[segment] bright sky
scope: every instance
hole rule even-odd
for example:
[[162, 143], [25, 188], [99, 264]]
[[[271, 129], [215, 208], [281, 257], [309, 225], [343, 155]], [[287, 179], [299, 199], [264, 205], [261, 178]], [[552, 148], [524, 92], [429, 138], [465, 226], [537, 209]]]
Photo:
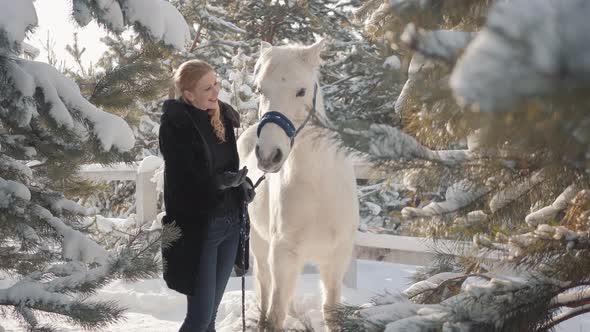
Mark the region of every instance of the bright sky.
[[77, 31], [80, 46], [87, 48], [82, 58], [85, 67], [91, 62], [95, 63], [102, 53], [106, 50], [106, 46], [99, 39], [106, 35], [106, 31], [98, 26], [94, 20], [83, 28], [79, 27], [71, 15], [71, 0], [36, 0], [34, 3], [39, 21], [39, 25], [33, 34], [29, 36], [27, 42], [39, 49], [41, 53], [35, 60], [43, 62], [47, 62], [47, 53], [43, 47], [46, 43], [48, 34], [55, 44], [53, 48], [58, 58], [65, 60], [67, 68], [77, 69], [72, 57], [65, 50], [66, 45], [73, 43], [73, 33]]

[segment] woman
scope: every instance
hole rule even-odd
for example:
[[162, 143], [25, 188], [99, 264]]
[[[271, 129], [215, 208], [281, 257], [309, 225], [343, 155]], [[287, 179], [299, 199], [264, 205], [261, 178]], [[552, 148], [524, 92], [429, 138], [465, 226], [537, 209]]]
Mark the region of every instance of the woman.
[[164, 101], [159, 134], [160, 149], [165, 161], [164, 186], [164, 196], [166, 215], [163, 219], [164, 227], [174, 224], [180, 228], [181, 237], [167, 246], [163, 245], [164, 278], [169, 288], [187, 295], [187, 315], [179, 331], [215, 331], [216, 313], [234, 264], [238, 263], [242, 271], [247, 269], [247, 242], [241, 231], [245, 225], [245, 204], [253, 200], [254, 192], [252, 184], [246, 176], [247, 168], [240, 169], [235, 136], [233, 128], [239, 128], [239, 114], [228, 105], [218, 100], [219, 86], [214, 69], [204, 61], [191, 60], [182, 64], [175, 73], [174, 82], [178, 99]]

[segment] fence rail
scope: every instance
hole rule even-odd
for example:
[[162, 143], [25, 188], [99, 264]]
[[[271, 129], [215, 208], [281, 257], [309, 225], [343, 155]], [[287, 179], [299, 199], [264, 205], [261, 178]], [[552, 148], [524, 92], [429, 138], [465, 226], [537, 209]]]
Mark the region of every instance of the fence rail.
[[[385, 260], [390, 262], [413, 265], [426, 265], [434, 256], [432, 248], [434, 244], [431, 239], [383, 234], [375, 234], [358, 231], [355, 240], [355, 253], [352, 258], [344, 279], [344, 284], [350, 288], [356, 288], [357, 282], [357, 258], [363, 258], [375, 260], [375, 254], [371, 255], [370, 250], [379, 250], [387, 252], [379, 255]], [[109, 166], [103, 166], [95, 164], [83, 166], [79, 174], [86, 179], [108, 181], [122, 180], [127, 181], [136, 181], [136, 219], [144, 223], [155, 219], [157, 212], [157, 196], [156, 185], [152, 180], [154, 173], [162, 162], [155, 156], [148, 160], [144, 159], [141, 163], [123, 164], [117, 164]], [[363, 179], [368, 178], [371, 171], [369, 163], [357, 162], [354, 167], [358, 178]], [[451, 242], [441, 241], [445, 248], [445, 244], [452, 248]], [[441, 247], [438, 241], [437, 248]]]

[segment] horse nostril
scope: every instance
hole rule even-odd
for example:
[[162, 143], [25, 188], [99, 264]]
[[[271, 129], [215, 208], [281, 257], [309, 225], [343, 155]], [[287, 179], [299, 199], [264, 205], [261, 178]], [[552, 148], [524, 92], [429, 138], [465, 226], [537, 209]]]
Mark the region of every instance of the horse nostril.
[[275, 152], [275, 153], [272, 159], [272, 162], [276, 164], [280, 162], [282, 159], [282, 153], [280, 149], [276, 149]]

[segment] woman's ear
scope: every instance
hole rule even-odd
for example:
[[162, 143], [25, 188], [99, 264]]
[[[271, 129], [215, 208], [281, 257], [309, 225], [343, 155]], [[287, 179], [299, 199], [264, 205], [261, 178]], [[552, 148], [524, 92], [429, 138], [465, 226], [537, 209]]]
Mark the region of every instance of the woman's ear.
[[182, 93], [182, 97], [187, 101], [188, 101], [192, 103], [194, 97], [193, 94], [189, 91], [188, 90], [184, 90]]

